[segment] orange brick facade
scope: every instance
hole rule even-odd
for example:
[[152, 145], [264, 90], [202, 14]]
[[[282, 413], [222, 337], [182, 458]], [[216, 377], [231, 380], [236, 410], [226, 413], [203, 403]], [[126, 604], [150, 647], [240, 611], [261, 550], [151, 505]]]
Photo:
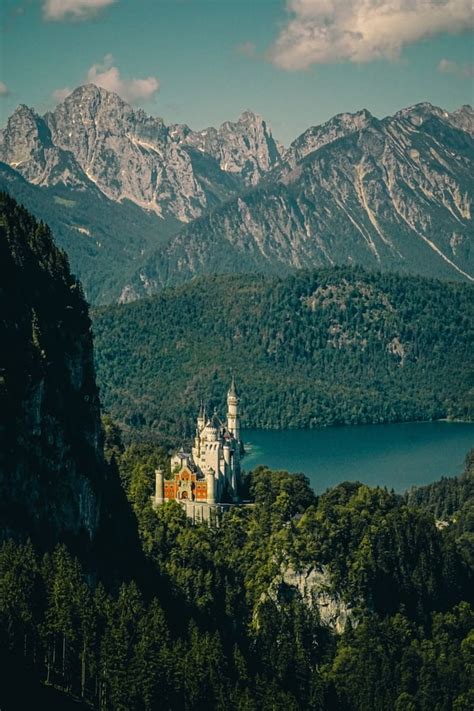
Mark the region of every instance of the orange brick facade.
[[207, 484], [205, 480], [198, 478], [197, 474], [186, 467], [185, 467], [175, 474], [173, 479], [164, 481], [164, 500], [170, 500], [207, 501]]

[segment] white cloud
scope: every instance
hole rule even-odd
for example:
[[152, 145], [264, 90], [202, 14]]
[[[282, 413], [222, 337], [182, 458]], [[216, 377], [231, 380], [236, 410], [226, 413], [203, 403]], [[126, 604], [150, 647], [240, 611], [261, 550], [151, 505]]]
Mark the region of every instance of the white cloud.
[[111, 54], [106, 55], [101, 63], [94, 64], [87, 72], [86, 81], [118, 94], [125, 100], [131, 102], [141, 99], [149, 99], [159, 90], [159, 82], [157, 78], [152, 76], [139, 79], [138, 78], [126, 79], [122, 78], [119, 69], [113, 64], [114, 60]]
[[71, 20], [84, 20], [94, 16], [106, 7], [117, 1], [115, 0], [45, 0], [43, 4], [43, 15], [46, 20], [54, 21]]
[[470, 78], [474, 77], [474, 63], [466, 63], [462, 65], [458, 64], [457, 62], [446, 59], [442, 59], [438, 64], [437, 69], [440, 73], [444, 74], [453, 75], [464, 78]]
[[287, 0], [287, 8], [290, 18], [268, 53], [269, 59], [278, 66], [287, 70], [308, 69], [311, 65], [342, 61], [365, 62], [379, 58], [396, 59], [403, 46], [443, 32], [457, 33], [468, 29], [473, 23], [472, 0]]
[[9, 90], [7, 86], [4, 82], [0, 81], [0, 96], [6, 96], [10, 94]]
[[66, 87], [55, 90], [52, 95], [56, 102], [62, 102], [72, 91], [69, 87]]

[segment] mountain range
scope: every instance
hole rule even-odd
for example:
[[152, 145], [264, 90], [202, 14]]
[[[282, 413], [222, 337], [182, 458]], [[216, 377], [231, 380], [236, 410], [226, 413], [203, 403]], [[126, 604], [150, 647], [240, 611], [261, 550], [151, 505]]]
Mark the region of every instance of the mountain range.
[[222, 126], [193, 132], [187, 125], [165, 125], [163, 120], [134, 109], [115, 94], [90, 84], [78, 88], [52, 111], [41, 116], [25, 105], [19, 106], [0, 133], [0, 186], [51, 226], [59, 245], [67, 251], [73, 270], [83, 282], [87, 298], [94, 303], [129, 301], [207, 273], [287, 273], [300, 268], [358, 264], [378, 270], [391, 270], [465, 281], [474, 281], [474, 254], [471, 247], [472, 166], [474, 153], [474, 111], [468, 105], [450, 113], [424, 102], [380, 120], [365, 110], [335, 116], [325, 124], [309, 128], [286, 149], [274, 139], [264, 119], [246, 110], [236, 122], [225, 122]]

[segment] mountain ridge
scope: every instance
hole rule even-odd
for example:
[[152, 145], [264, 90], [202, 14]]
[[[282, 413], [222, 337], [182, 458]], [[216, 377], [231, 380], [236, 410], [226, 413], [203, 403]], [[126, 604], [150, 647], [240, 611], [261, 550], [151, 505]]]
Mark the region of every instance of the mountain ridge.
[[[266, 181], [185, 227], [174, 237], [164, 251], [150, 256], [140, 272], [151, 286], [151, 292], [167, 284], [171, 274], [174, 283], [188, 279], [196, 274], [217, 271], [262, 271], [266, 273], [286, 272], [293, 268], [358, 263], [366, 266], [439, 277], [473, 281], [474, 263], [471, 251], [470, 174], [474, 145], [472, 138], [462, 130], [447, 128], [450, 143], [443, 153], [436, 136], [446, 128], [436, 117], [421, 132], [408, 129], [405, 122], [397, 121], [395, 137], [393, 123], [371, 118], [363, 129], [349, 132], [305, 155], [295, 168], [277, 167], [279, 180]], [[447, 153], [456, 170], [448, 172], [446, 168]], [[146, 293], [135, 278], [136, 296]], [[405, 137], [405, 156], [399, 145]], [[429, 158], [436, 149], [436, 160]], [[456, 157], [449, 148], [455, 147]]]
[[23, 104], [15, 111], [0, 135], [0, 159], [38, 189], [30, 192], [6, 170], [0, 168], [0, 185], [15, 197], [25, 196], [27, 209], [43, 204], [51, 223], [57, 223], [58, 243], [69, 251], [73, 268], [83, 280], [88, 298], [95, 303], [132, 300], [200, 274], [254, 271], [267, 273], [334, 264], [348, 264], [471, 281], [474, 274], [474, 257], [471, 246], [472, 167], [474, 162], [474, 111], [466, 105], [450, 113], [425, 101], [378, 120], [366, 108], [353, 113], [340, 113], [319, 126], [310, 126], [285, 149], [273, 137], [263, 118], [247, 110], [237, 120], [195, 131], [185, 124], [165, 125], [163, 120], [131, 107], [117, 95], [90, 84], [79, 87], [43, 118]]
[[191, 423], [201, 398], [220, 411], [226, 406], [223, 397], [230, 374], [234, 372], [244, 394], [242, 426], [262, 428], [303, 428], [329, 425], [465, 417], [473, 417], [469, 394], [471, 373], [469, 353], [472, 346], [472, 287], [468, 284], [374, 272], [355, 267], [334, 267], [314, 271], [302, 270], [286, 276], [236, 275], [204, 276], [130, 304], [104, 306], [92, 312], [97, 375], [104, 407], [133, 437], [166, 434], [192, 437]]

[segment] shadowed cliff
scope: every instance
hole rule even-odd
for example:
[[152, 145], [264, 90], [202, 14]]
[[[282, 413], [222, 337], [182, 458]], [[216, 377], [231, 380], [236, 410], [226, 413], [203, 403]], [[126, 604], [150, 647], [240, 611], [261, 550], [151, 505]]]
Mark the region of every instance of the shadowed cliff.
[[[0, 194], [0, 395], [0, 537], [30, 538], [42, 549], [49, 549], [59, 541], [65, 542], [85, 562], [95, 568], [104, 548], [108, 555], [99, 568], [120, 566], [121, 560], [139, 549], [136, 539], [136, 526], [125, 500], [116, 471], [104, 461], [98, 390], [95, 381], [92, 340], [88, 310], [80, 285], [70, 272], [66, 255], [55, 246], [48, 227], [35, 219], [6, 194]], [[116, 544], [108, 546], [113, 538]]]

